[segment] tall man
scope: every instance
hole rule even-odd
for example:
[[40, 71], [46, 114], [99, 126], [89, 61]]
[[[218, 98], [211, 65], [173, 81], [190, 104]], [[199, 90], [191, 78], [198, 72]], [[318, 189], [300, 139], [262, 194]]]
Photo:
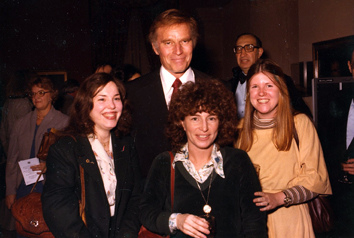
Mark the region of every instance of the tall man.
[[[264, 51], [262, 47], [262, 41], [255, 35], [251, 33], [244, 33], [237, 36], [235, 43], [234, 51], [237, 61], [238, 67], [233, 68], [233, 77], [229, 81], [225, 82], [226, 86], [235, 94], [237, 105], [238, 115], [239, 119], [244, 117], [245, 103], [247, 83], [247, 74], [251, 66], [262, 56]], [[310, 117], [312, 117], [312, 113], [302, 98], [300, 94], [296, 88], [292, 79], [288, 76], [286, 76], [286, 82], [288, 89], [292, 105], [294, 109], [300, 112], [304, 113]]]
[[[343, 163], [342, 166], [343, 166], [343, 170], [347, 172], [351, 175], [354, 175], [354, 98], [352, 98], [351, 102], [347, 104], [350, 104], [348, 112], [347, 120], [346, 137], [346, 145], [348, 157], [349, 159], [347, 163]], [[354, 79], [354, 50], [353, 50], [351, 55], [351, 59], [349, 60], [348, 61], [348, 68]], [[354, 178], [354, 176], [351, 177]]]
[[146, 177], [154, 158], [160, 153], [170, 149], [170, 144], [165, 135], [165, 126], [167, 122], [168, 107], [174, 88], [189, 81], [193, 82], [209, 78], [209, 76], [190, 67], [194, 47], [197, 42], [198, 32], [196, 20], [177, 9], [170, 9], [160, 14], [154, 21], [150, 29], [149, 36], [149, 40], [155, 53], [160, 58], [161, 68], [126, 84], [128, 98], [132, 104], [133, 115], [133, 134], [139, 156], [142, 176]]

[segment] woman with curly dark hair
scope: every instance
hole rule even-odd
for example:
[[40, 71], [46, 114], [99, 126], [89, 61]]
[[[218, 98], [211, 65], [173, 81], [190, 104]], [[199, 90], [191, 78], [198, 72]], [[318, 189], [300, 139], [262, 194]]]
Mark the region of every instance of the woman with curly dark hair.
[[[136, 151], [133, 141], [129, 136], [130, 115], [128, 110], [124, 86], [119, 80], [106, 73], [95, 73], [87, 78], [81, 85], [74, 100], [68, 127], [63, 132], [64, 136], [51, 146], [48, 154], [47, 165], [47, 177], [42, 198], [44, 218], [49, 228], [55, 237], [136, 237], [140, 226], [138, 218], [138, 205], [140, 198], [140, 177]], [[80, 216], [79, 209], [79, 199], [85, 199], [86, 226]], [[81, 198], [80, 170], [79, 166], [83, 167], [85, 184], [85, 197]]]
[[172, 166], [175, 172], [174, 195], [173, 209], [171, 209], [170, 178], [170, 172], [171, 160], [168, 152], [162, 153], [156, 157], [150, 170], [140, 206], [141, 211], [141, 222], [147, 229], [159, 234], [180, 237], [263, 237], [267, 236], [265, 215], [252, 203], [253, 195], [260, 187], [256, 172], [247, 154], [243, 151], [228, 146], [234, 141], [237, 122], [236, 107], [232, 93], [227, 90], [222, 83], [216, 80], [207, 80], [200, 83], [186, 83], [172, 100], [169, 109], [167, 132], [168, 137], [171, 141], [172, 149], [174, 155]]

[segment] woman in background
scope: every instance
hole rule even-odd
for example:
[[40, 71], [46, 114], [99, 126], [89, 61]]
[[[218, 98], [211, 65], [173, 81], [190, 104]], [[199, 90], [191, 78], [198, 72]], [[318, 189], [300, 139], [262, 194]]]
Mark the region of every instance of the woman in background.
[[[52, 105], [57, 96], [57, 92], [54, 88], [52, 81], [48, 78], [44, 77], [35, 77], [30, 81], [29, 88], [30, 92], [28, 94], [31, 99], [35, 109], [16, 121], [11, 132], [8, 153], [6, 169], [6, 205], [10, 210], [16, 199], [18, 199], [30, 193], [30, 192], [34, 184], [26, 185], [25, 183], [18, 162], [24, 160], [36, 157], [44, 133], [51, 130], [53, 128], [58, 129], [62, 129], [67, 125], [68, 117], [55, 109]], [[34, 171], [45, 171], [46, 165], [45, 161], [40, 161], [40, 164], [30, 167]], [[34, 191], [38, 192], [42, 192], [43, 187], [43, 183], [39, 182], [36, 186]]]
[[[63, 132], [64, 136], [50, 148], [47, 161], [47, 177], [42, 198], [44, 218], [51, 232], [57, 237], [65, 238], [80, 237], [137, 237], [140, 226], [138, 215], [138, 205], [140, 198], [140, 178], [136, 152], [132, 138], [128, 136], [130, 123], [130, 115], [128, 111], [123, 84], [111, 75], [104, 73], [95, 73], [87, 78], [81, 85], [75, 97], [71, 112], [69, 125]], [[86, 225], [82, 219], [79, 212], [79, 199], [85, 200]], [[80, 165], [83, 169], [85, 184], [85, 197], [81, 198]]]
[[5, 177], [6, 157], [8, 153], [9, 142], [10, 138], [10, 133], [13, 127], [16, 120], [24, 116], [31, 111], [32, 111], [33, 105], [27, 96], [26, 91], [29, 79], [29, 74], [25, 71], [16, 71], [13, 76], [11, 76], [8, 83], [6, 87], [6, 99], [4, 104], [2, 108], [2, 114], [0, 130], [0, 138], [4, 154], [0, 153], [0, 167], [1, 195], [0, 214], [2, 214], [0, 217], [0, 228], [11, 231], [15, 230], [15, 220], [12, 216], [11, 212], [8, 208], [5, 203]]
[[260, 60], [250, 68], [248, 76], [245, 117], [240, 123], [239, 137], [235, 147], [246, 151], [250, 157], [255, 166], [259, 168], [259, 174], [262, 190], [255, 193], [256, 197], [253, 202], [264, 212], [268, 213], [268, 231], [269, 237], [314, 237], [314, 233], [311, 220], [306, 202], [320, 195], [330, 195], [332, 191], [320, 142], [313, 124], [306, 115], [294, 112], [290, 104], [288, 91], [284, 79], [284, 75], [280, 67], [270, 60]]

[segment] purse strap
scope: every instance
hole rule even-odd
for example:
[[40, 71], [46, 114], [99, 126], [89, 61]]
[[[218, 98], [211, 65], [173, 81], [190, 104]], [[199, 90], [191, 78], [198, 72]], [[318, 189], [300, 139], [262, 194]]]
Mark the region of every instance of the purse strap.
[[85, 226], [87, 226], [86, 222], [85, 207], [85, 200], [86, 202], [85, 195], [85, 185], [84, 174], [84, 170], [82, 166], [80, 165], [79, 164], [80, 173], [81, 191], [81, 200], [79, 202], [79, 208], [80, 218], [81, 216], [83, 223], [84, 221]]
[[173, 210], [174, 198], [174, 193], [175, 177], [175, 170], [172, 165], [173, 164], [174, 156], [172, 152], [170, 150], [169, 152], [171, 160], [171, 173], [170, 173], [171, 175], [170, 180], [171, 196], [171, 211]]
[[293, 136], [296, 142], [298, 148], [299, 150], [299, 140], [297, 131], [295, 125], [294, 126], [293, 133], [295, 134]]
[[36, 186], [41, 176], [43, 175], [44, 171], [45, 170], [42, 170], [37, 179], [30, 192], [31, 193], [32, 193]]

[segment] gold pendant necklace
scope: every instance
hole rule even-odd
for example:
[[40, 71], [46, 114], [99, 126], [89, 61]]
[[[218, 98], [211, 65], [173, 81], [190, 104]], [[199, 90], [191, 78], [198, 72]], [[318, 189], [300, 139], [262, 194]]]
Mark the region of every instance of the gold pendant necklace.
[[201, 188], [197, 180], [195, 178], [195, 180], [200, 191], [204, 201], [205, 201], [205, 205], [203, 207], [203, 211], [207, 214], [209, 214], [210, 213], [212, 209], [210, 205], [208, 203], [210, 193], [211, 185], [214, 169], [213, 169], [210, 176], [210, 181], [208, 191], [207, 199], [205, 199], [205, 197], [202, 192]]

